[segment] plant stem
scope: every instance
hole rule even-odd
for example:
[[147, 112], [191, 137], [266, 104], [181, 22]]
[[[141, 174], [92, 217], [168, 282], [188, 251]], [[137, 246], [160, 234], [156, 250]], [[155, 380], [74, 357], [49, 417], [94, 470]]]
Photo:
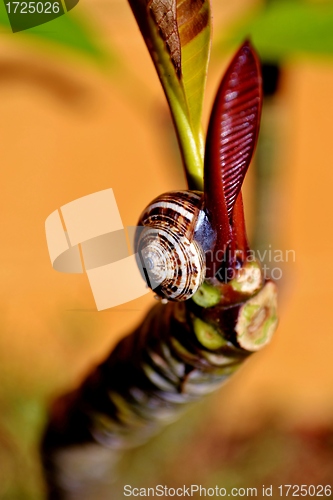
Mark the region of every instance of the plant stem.
[[[153, 307], [141, 324], [132, 334], [121, 340], [107, 359], [92, 372], [79, 389], [59, 400], [55, 406], [43, 442], [43, 454], [49, 489], [49, 500], [69, 498], [68, 492], [77, 488], [76, 469], [81, 468], [77, 464], [73, 471], [65, 470], [67, 480], [63, 480], [63, 461], [64, 451], [72, 451], [77, 455], [79, 450], [92, 449], [110, 449], [109, 457], [113, 460], [121, 450], [137, 446], [146, 441], [164, 425], [174, 420], [186, 406], [218, 388], [253, 351], [258, 349], [258, 339], [261, 347], [268, 342], [273, 331], [268, 324], [275, 316], [275, 302], [272, 307], [273, 283], [267, 282], [262, 289], [267, 291], [261, 300], [261, 292], [255, 295], [256, 302], [266, 314], [269, 306], [273, 312], [258, 323], [257, 309], [252, 324], [247, 310], [245, 319], [244, 305], [248, 302], [245, 298], [233, 306], [226, 305], [222, 296], [218, 304], [212, 307], [201, 307], [192, 300], [178, 303], [158, 304]], [[242, 330], [238, 338], [237, 329], [246, 320], [251, 334], [247, 337], [246, 349], [241, 347]], [[263, 329], [267, 333], [268, 326], [271, 333], [262, 343]], [[212, 318], [211, 324], [204, 319], [205, 314]], [[222, 330], [217, 324], [224, 325]], [[213, 318], [220, 318], [217, 323]], [[269, 300], [265, 299], [268, 292]], [[204, 303], [203, 295], [200, 302]]]

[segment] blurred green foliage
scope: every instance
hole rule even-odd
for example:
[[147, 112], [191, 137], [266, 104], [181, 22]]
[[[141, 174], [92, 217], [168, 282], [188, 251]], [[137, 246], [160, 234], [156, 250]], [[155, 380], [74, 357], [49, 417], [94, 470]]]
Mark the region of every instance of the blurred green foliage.
[[220, 50], [224, 51], [240, 44], [245, 38], [250, 37], [263, 61], [280, 61], [295, 55], [320, 55], [333, 56], [333, 2], [329, 0], [324, 1], [294, 0], [269, 0], [263, 7], [252, 10], [239, 19], [225, 32], [221, 35], [217, 43]]
[[[72, 50], [98, 63], [110, 62], [111, 58], [110, 52], [103, 49], [103, 47], [97, 42], [98, 38], [90, 22], [85, 21], [82, 15], [78, 15], [76, 9], [49, 22], [20, 32], [11, 34], [13, 41], [18, 41], [25, 44], [29, 40], [51, 44], [55, 47]], [[11, 28], [5, 7], [3, 2], [0, 2], [0, 32], [4, 33], [11, 32]]]

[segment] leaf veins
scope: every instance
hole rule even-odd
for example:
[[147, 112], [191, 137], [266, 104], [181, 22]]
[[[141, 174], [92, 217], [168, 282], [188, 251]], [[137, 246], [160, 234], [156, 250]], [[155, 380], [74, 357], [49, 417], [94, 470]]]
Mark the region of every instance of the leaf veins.
[[158, 27], [160, 34], [165, 43], [170, 54], [171, 59], [179, 79], [181, 76], [181, 45], [177, 21], [177, 0], [149, 0], [148, 5], [148, 10], [149, 8], [155, 22]]

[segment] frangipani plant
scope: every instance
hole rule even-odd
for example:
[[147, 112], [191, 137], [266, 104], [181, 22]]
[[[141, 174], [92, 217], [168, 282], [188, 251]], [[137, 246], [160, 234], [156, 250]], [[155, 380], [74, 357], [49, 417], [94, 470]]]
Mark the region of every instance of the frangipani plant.
[[258, 136], [262, 99], [260, 63], [250, 43], [245, 41], [234, 56], [220, 85], [214, 104], [205, 145], [201, 125], [201, 115], [210, 45], [210, 1], [157, 1], [129, 0], [155, 65], [169, 104], [181, 151], [189, 189], [164, 194], [154, 200], [142, 213], [136, 238], [136, 250], [143, 275], [161, 301], [154, 307], [136, 330], [120, 342], [107, 359], [87, 378], [79, 389], [56, 404], [43, 444], [43, 455], [50, 488], [50, 498], [66, 498], [88, 479], [86, 467], [73, 467], [72, 458], [76, 461], [79, 453], [107, 449], [105, 457], [115, 457], [119, 450], [140, 444], [180, 413], [185, 403], [195, 401], [218, 387], [241, 363], [249, 354], [260, 349], [269, 342], [277, 325], [275, 285], [263, 275], [258, 261], [250, 259], [244, 219], [241, 188], [248, 167], [251, 161]]

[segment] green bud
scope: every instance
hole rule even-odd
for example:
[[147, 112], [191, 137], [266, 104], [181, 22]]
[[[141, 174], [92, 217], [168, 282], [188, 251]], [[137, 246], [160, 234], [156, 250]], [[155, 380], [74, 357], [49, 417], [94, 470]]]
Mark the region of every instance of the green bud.
[[259, 293], [250, 299], [240, 308], [235, 329], [237, 336], [237, 340], [240, 346], [250, 351], [254, 351], [258, 350], [269, 342], [277, 326], [278, 321], [277, 316], [277, 295], [275, 283], [268, 281]]
[[226, 341], [214, 327], [198, 318], [193, 319], [193, 326], [195, 334], [200, 344], [207, 348], [211, 350], [215, 350], [221, 347], [226, 344]]
[[193, 295], [192, 300], [198, 305], [205, 308], [212, 307], [216, 305], [220, 302], [221, 298], [221, 294], [219, 290], [215, 287], [204, 282], [195, 294]]
[[263, 279], [262, 272], [260, 264], [257, 260], [245, 262], [244, 266], [237, 272], [237, 276], [232, 280], [231, 279], [230, 284], [235, 291], [242, 293], [251, 295], [257, 292], [261, 288], [263, 283]]

